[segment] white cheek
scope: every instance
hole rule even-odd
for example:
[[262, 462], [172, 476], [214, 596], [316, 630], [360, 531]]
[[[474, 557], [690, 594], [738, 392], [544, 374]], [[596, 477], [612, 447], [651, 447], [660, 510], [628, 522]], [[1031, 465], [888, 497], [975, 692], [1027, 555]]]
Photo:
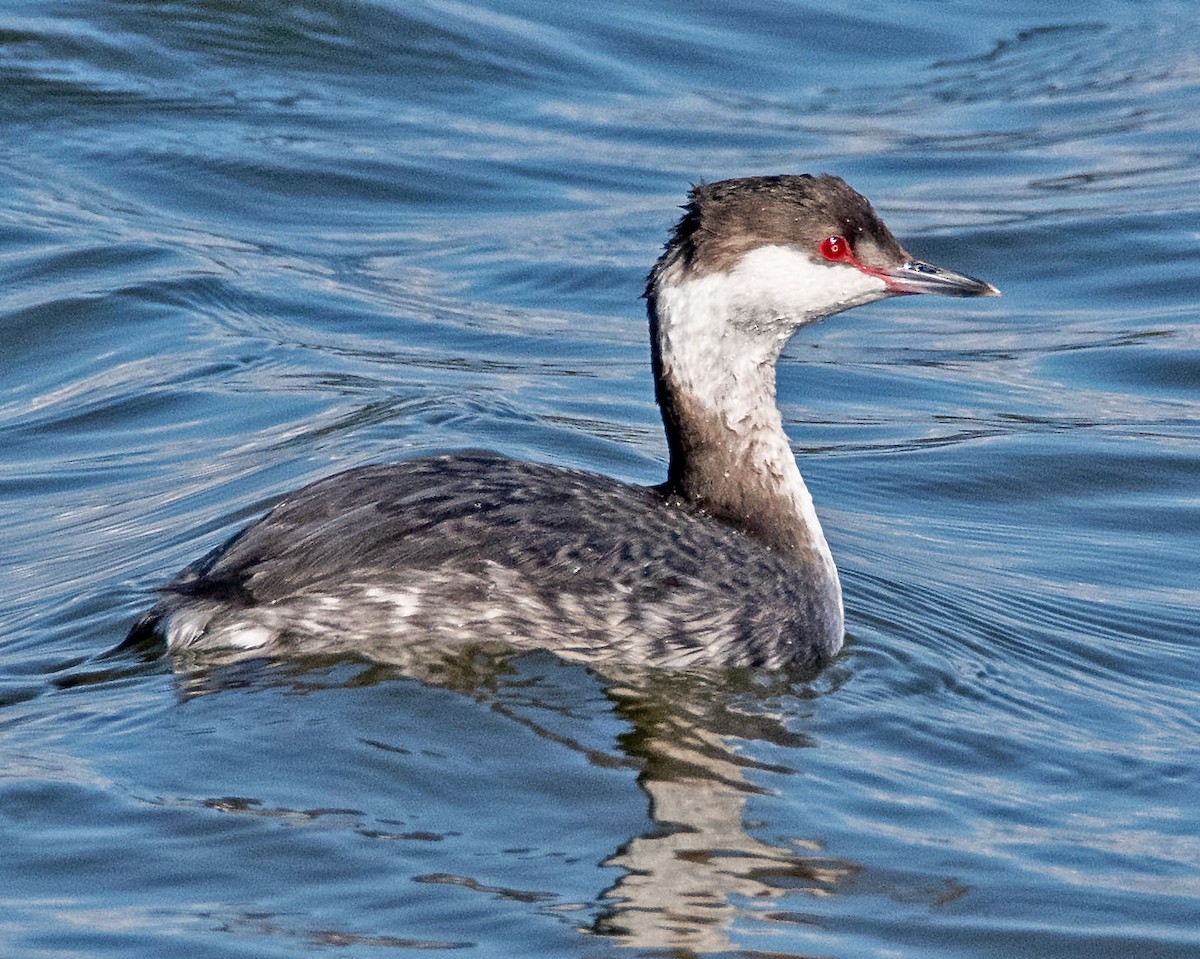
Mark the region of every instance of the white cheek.
[[[783, 344], [797, 328], [838, 311], [890, 295], [886, 283], [849, 265], [817, 263], [793, 247], [778, 245], [759, 247], [744, 255], [732, 269], [691, 279], [668, 278], [657, 290], [658, 331], [665, 372], [673, 377], [678, 387], [693, 396], [717, 406], [712, 390], [730, 391], [729, 378], [744, 381], [752, 393], [760, 377], [755, 371], [774, 362]], [[749, 394], [744, 401], [758, 405], [763, 397]]]
[[744, 255], [731, 272], [724, 275], [728, 294], [736, 311], [745, 315], [769, 315], [801, 325], [846, 308], [887, 296], [890, 291], [881, 279], [869, 275], [850, 265], [816, 262], [791, 246], [774, 245], [757, 248]]

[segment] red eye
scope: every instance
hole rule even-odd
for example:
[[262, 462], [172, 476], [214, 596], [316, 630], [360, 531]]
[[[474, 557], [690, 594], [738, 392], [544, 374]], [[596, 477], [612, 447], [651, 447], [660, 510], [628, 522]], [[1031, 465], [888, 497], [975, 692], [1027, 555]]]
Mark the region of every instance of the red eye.
[[844, 237], [840, 235], [832, 235], [822, 241], [819, 248], [822, 255], [825, 259], [832, 261], [840, 261], [846, 259], [850, 256], [850, 246]]

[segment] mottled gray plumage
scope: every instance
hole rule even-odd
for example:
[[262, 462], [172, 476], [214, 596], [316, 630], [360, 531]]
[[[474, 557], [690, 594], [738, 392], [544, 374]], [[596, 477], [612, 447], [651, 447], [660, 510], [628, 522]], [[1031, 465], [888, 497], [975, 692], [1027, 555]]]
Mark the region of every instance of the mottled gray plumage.
[[[899, 293], [995, 294], [988, 284], [911, 260], [863, 198], [835, 177], [785, 176], [726, 181], [697, 187], [650, 278], [647, 291], [654, 373], [671, 456], [667, 480], [661, 487], [638, 488], [595, 474], [471, 453], [356, 469], [329, 477], [291, 494], [266, 516], [178, 575], [129, 635], [129, 643], [164, 635], [170, 648], [252, 655], [351, 653], [386, 662], [406, 662], [414, 646], [470, 642], [553, 649], [565, 657], [677, 667], [701, 664], [807, 666], [825, 663], [841, 646], [843, 625], [837, 572], [774, 406], [774, 363], [785, 341], [797, 327], [851, 306]], [[817, 250], [831, 233], [847, 240], [853, 255], [832, 263]]]
[[[682, 506], [669, 506], [659, 490], [628, 485], [597, 475], [473, 452], [353, 470], [332, 476], [293, 493], [263, 519], [177, 576], [150, 617], [155, 620], [181, 606], [212, 605], [209, 634], [253, 624], [280, 631], [281, 641], [295, 652], [360, 652], [386, 661], [398, 605], [404, 615], [404, 636], [397, 641], [500, 641], [519, 647], [548, 647], [578, 659], [636, 661], [682, 666], [704, 661], [747, 665], [819, 662], [825, 652], [804, 638], [815, 614], [805, 581], [781, 553], [764, 549], [756, 540]], [[283, 622], [274, 613], [280, 606], [288, 610]]]

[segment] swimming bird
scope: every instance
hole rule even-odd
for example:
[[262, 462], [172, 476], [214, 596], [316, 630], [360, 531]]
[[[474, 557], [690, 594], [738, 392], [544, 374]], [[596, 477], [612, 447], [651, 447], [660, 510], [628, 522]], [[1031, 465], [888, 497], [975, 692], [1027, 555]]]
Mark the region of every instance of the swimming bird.
[[385, 662], [404, 662], [417, 644], [496, 643], [519, 649], [544, 647], [568, 659], [679, 668], [700, 665], [815, 667], [830, 661], [844, 642], [844, 610], [838, 573], [775, 403], [777, 358], [796, 329], [852, 307], [900, 294], [998, 295], [988, 283], [916, 260], [898, 243], [866, 199], [834, 175], [778, 175], [724, 180], [695, 186], [646, 284], [652, 364], [669, 457], [666, 480], [652, 488], [632, 485], [594, 473], [473, 452], [350, 469], [294, 491], [259, 520], [178, 574], [130, 632], [127, 643], [162, 642], [172, 651], [201, 650], [244, 656], [347, 654]]

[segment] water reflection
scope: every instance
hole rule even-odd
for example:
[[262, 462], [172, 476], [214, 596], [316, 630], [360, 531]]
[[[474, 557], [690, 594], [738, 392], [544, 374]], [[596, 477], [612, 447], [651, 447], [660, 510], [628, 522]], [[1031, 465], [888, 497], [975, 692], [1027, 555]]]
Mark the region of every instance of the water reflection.
[[[816, 837], [769, 842], [748, 819], [747, 803], [753, 796], [771, 794], [761, 781], [797, 773], [789, 766], [767, 763], [752, 754], [781, 751], [798, 760], [813, 743], [790, 729], [778, 702], [817, 698], [806, 679], [735, 670], [664, 673], [630, 669], [599, 672], [562, 665], [544, 652], [520, 656], [494, 647], [476, 647], [448, 654], [443, 650], [414, 648], [414, 658], [402, 665], [358, 665], [347, 675], [344, 662], [218, 662], [179, 657], [172, 662], [181, 696], [190, 698], [238, 688], [281, 684], [294, 693], [369, 686], [404, 678], [464, 695], [556, 745], [573, 750], [594, 766], [637, 769], [637, 783], [647, 799], [651, 826], [637, 835], [613, 836], [612, 851], [601, 863], [618, 875], [593, 903], [576, 908], [562, 902], [560, 892], [510, 889], [448, 871], [410, 876], [410, 881], [467, 888], [500, 900], [522, 902], [577, 923], [581, 908], [590, 916], [579, 931], [628, 947], [671, 950], [682, 957], [736, 948], [732, 930], [739, 917], [809, 923], [802, 910], [784, 910], [779, 902], [786, 897], [834, 895], [862, 871], [856, 863], [823, 855]], [[602, 715], [586, 715], [583, 727], [557, 723], [571, 694], [554, 688], [553, 666], [598, 684]], [[202, 801], [207, 808], [234, 815], [313, 818], [313, 811], [280, 810], [243, 797], [220, 797]], [[615, 715], [626, 730], [601, 746], [588, 742], [589, 731]], [[319, 810], [322, 821], [351, 816], [356, 834], [371, 831], [360, 812], [332, 807]], [[385, 751], [408, 753], [408, 748], [379, 740], [367, 744]], [[442, 731], [429, 732], [430, 743], [443, 742]], [[579, 815], [587, 816], [588, 800], [579, 803]]]
[[831, 894], [846, 877], [857, 871], [854, 864], [821, 856], [818, 842], [774, 845], [752, 835], [747, 826], [746, 807], [749, 796], [765, 791], [746, 776], [751, 771], [786, 774], [793, 770], [761, 763], [735, 747], [736, 742], [757, 739], [797, 749], [811, 745], [804, 737], [790, 732], [779, 717], [754, 709], [755, 694], [777, 695], [781, 681], [756, 686], [752, 674], [724, 673], [628, 675], [611, 683], [607, 690], [616, 710], [633, 728], [620, 742], [625, 754], [640, 761], [639, 784], [648, 797], [655, 829], [624, 844], [606, 862], [625, 871], [603, 896], [608, 905], [592, 926], [593, 932], [614, 937], [631, 946], [701, 953], [731, 949], [730, 926], [746, 911], [745, 900], [756, 904], [755, 912], [785, 895], [801, 892], [816, 895]]

